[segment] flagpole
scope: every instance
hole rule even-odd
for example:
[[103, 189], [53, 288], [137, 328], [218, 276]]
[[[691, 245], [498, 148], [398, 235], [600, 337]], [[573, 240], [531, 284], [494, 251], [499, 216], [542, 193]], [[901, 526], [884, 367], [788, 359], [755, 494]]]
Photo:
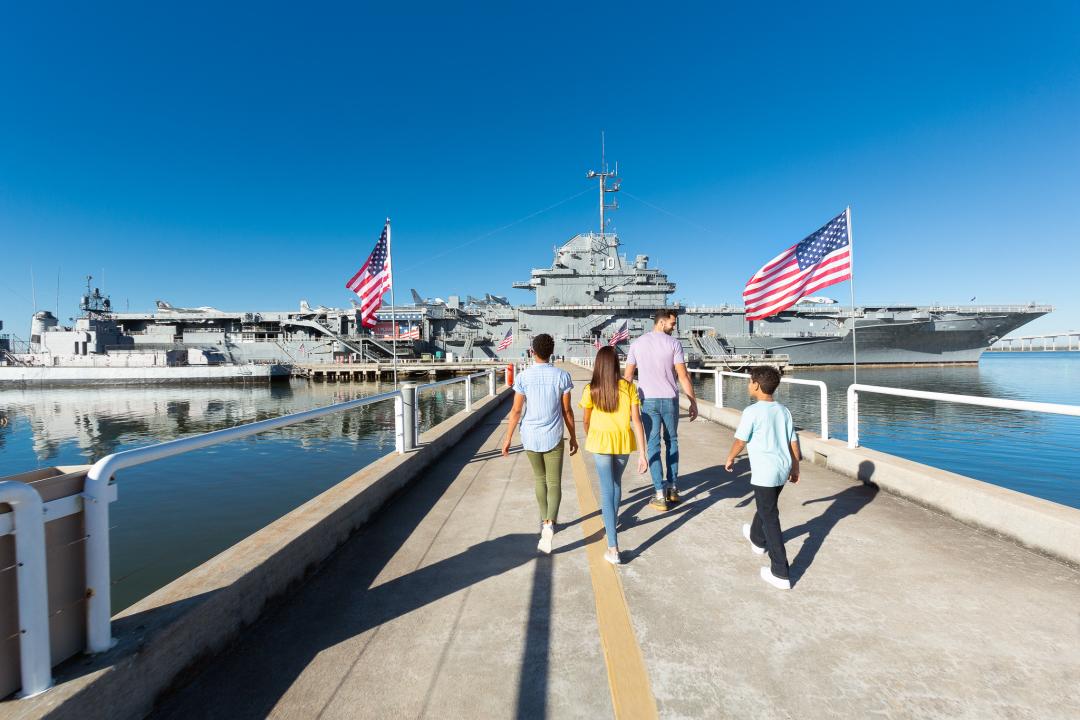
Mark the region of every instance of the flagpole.
[[393, 268], [391, 248], [391, 229], [390, 218], [387, 216], [386, 223], [387, 249], [387, 260], [390, 266], [391, 315], [392, 325], [391, 343], [393, 366], [393, 373], [395, 389], [398, 387], [398, 360], [397, 345], [398, 332], [396, 320], [396, 307], [393, 274]]
[[849, 247], [849, 258], [850, 274], [849, 285], [850, 293], [852, 326], [851, 330], [852, 338], [853, 366], [853, 383], [857, 383], [856, 319], [855, 314], [854, 283], [853, 244], [853, 236], [850, 205], [845, 209], [846, 217]]

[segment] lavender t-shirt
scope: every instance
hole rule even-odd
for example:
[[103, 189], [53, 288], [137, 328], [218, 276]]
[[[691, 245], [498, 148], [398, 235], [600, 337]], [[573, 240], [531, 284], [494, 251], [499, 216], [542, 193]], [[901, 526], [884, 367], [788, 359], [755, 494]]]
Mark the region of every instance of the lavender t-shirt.
[[636, 364], [638, 371], [638, 384], [645, 398], [677, 398], [678, 390], [674, 370], [674, 365], [686, 362], [681, 345], [676, 338], [661, 331], [652, 331], [641, 336], [631, 343], [626, 362]]

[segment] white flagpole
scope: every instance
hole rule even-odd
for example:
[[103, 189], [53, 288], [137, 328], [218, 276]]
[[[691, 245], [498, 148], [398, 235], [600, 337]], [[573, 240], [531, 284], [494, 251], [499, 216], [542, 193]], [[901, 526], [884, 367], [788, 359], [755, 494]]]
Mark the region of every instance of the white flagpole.
[[397, 348], [398, 330], [396, 320], [396, 307], [392, 264], [391, 243], [391, 231], [390, 218], [387, 216], [386, 223], [387, 249], [387, 261], [390, 265], [391, 316], [392, 322], [391, 344], [393, 360], [393, 371], [395, 390], [398, 386], [398, 363]]
[[845, 209], [846, 217], [849, 246], [849, 261], [851, 276], [849, 283], [851, 306], [851, 312], [852, 326], [851, 330], [852, 338], [853, 364], [853, 383], [857, 383], [857, 361], [856, 338], [856, 323], [855, 310], [854, 287], [853, 241], [853, 236], [850, 205]]

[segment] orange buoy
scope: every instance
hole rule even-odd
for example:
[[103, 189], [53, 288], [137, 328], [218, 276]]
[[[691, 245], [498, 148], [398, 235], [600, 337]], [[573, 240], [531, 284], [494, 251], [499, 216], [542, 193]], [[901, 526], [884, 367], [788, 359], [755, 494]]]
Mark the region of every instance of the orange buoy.
[[505, 374], [506, 372], [506, 382], [507, 386], [513, 386], [514, 382], [514, 365], [515, 364], [511, 363], [506, 366]]

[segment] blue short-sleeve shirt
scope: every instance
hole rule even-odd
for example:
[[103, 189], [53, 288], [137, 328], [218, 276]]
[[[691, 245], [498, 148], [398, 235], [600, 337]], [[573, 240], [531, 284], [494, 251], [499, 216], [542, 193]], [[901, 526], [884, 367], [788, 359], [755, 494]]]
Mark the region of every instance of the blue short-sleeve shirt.
[[751, 484], [772, 487], [784, 485], [790, 473], [792, 461], [789, 443], [797, 438], [791, 414], [787, 408], [778, 402], [758, 401], [744, 410], [735, 434], [736, 438], [747, 443], [747, 449], [751, 465]]
[[524, 449], [536, 452], [545, 452], [556, 447], [563, 439], [562, 397], [573, 389], [573, 384], [569, 373], [555, 367], [549, 363], [537, 363], [520, 373], [515, 380], [514, 391], [526, 397], [524, 417], [519, 425]]

